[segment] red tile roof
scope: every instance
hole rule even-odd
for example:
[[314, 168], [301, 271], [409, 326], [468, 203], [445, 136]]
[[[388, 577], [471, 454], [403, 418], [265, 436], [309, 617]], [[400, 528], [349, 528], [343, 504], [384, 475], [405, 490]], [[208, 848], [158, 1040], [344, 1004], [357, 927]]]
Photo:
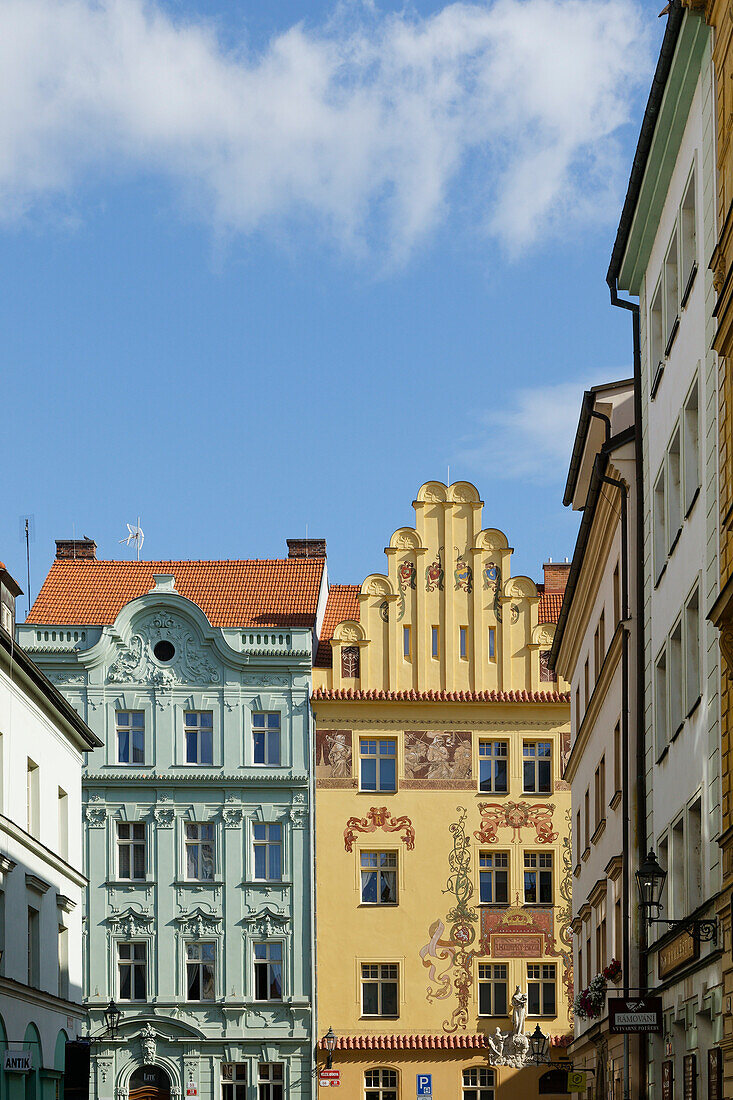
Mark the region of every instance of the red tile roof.
[[[485, 1034], [390, 1034], [369, 1033], [336, 1036], [336, 1050], [407, 1049], [452, 1049], [483, 1048], [487, 1047]], [[569, 1045], [573, 1038], [572, 1034], [566, 1035], [554, 1035], [550, 1037], [550, 1046], [563, 1047]], [[321, 1050], [325, 1049], [325, 1037], [321, 1037], [318, 1044]]]
[[563, 593], [551, 592], [543, 592], [538, 607], [538, 623], [556, 623], [558, 620], [563, 599]]
[[133, 561], [55, 560], [27, 618], [28, 623], [75, 625], [110, 625], [127, 602], [148, 592], [154, 587], [153, 574], [173, 574], [177, 592], [197, 604], [215, 627], [248, 628], [272, 626], [308, 627], [314, 624], [325, 559], [320, 558], [221, 561]]
[[329, 668], [332, 663], [332, 653], [330, 643], [337, 625], [341, 622], [347, 620], [359, 621], [359, 608], [358, 595], [360, 591], [360, 585], [332, 585], [329, 590], [328, 599], [323, 622], [316, 659], [314, 663], [315, 667]]
[[405, 702], [515, 703], [538, 703], [569, 704], [570, 692], [529, 691], [523, 690], [499, 691], [456, 691], [434, 690], [420, 691], [412, 689], [392, 691], [376, 689], [364, 690], [348, 688], [317, 688], [312, 694], [311, 699], [315, 702], [327, 700]]

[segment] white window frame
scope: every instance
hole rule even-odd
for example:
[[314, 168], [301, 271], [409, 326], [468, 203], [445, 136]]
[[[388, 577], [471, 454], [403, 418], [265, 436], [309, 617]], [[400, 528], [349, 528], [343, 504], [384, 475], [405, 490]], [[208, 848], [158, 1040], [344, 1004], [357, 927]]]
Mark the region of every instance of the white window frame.
[[[280, 1004], [284, 1002], [287, 996], [286, 973], [286, 940], [282, 937], [265, 938], [256, 936], [252, 941], [252, 959], [253, 963], [252, 978], [253, 1001], [259, 1004]], [[258, 965], [266, 964], [268, 968], [268, 992], [271, 984], [269, 967], [277, 961], [269, 958], [269, 949], [279, 945], [281, 954], [280, 961], [280, 972], [281, 994], [280, 998], [273, 998], [269, 997], [262, 999], [257, 997], [257, 969]], [[256, 958], [256, 948], [263, 946], [267, 949], [267, 959], [260, 959]]]
[[[143, 882], [147, 880], [148, 858], [148, 830], [145, 822], [118, 819], [114, 819], [115, 881], [122, 882]], [[134, 869], [134, 848], [142, 843], [143, 852], [143, 872], [141, 876], [136, 876], [132, 873]], [[129, 853], [130, 876], [123, 876], [121, 868], [121, 854], [123, 849], [127, 849]], [[131, 833], [136, 829], [142, 829], [142, 841], [134, 839], [132, 835], [128, 838], [120, 838], [120, 827], [130, 829]]]
[[[360, 960], [359, 965], [359, 1001], [361, 1017], [367, 1019], [396, 1019], [400, 1017], [401, 993], [401, 972], [400, 963], [396, 961], [376, 961]], [[374, 1013], [366, 1013], [364, 1003], [364, 985], [376, 983], [378, 987], [377, 999], [378, 1003], [378, 1011]], [[396, 1014], [387, 1013], [383, 1012], [383, 986], [396, 984]], [[379, 972], [376, 976], [368, 975], [365, 979], [364, 970], [366, 966], [379, 968]], [[392, 974], [383, 975], [382, 970], [387, 967], [393, 967], [396, 971], [396, 978]]]
[[[115, 763], [120, 766], [132, 768], [146, 766], [146, 711], [139, 708], [115, 708], [114, 714], [115, 734]], [[126, 761], [121, 759], [120, 746], [120, 732], [128, 733], [128, 744], [130, 759]], [[133, 738], [135, 733], [140, 733], [142, 737], [142, 760], [133, 760], [134, 752]], [[130, 722], [124, 726], [120, 724], [119, 719], [122, 714], [128, 715], [131, 719], [133, 715], [142, 715], [142, 727], [136, 727]]]
[[[183, 982], [184, 986], [183, 999], [188, 1004], [213, 1004], [219, 999], [219, 939], [216, 935], [210, 937], [204, 936], [197, 938], [185, 938], [183, 944], [184, 968]], [[201, 948], [205, 945], [211, 945], [214, 949], [214, 959], [213, 963], [214, 977], [214, 995], [210, 998], [190, 999], [188, 993], [189, 986], [188, 975], [189, 962], [199, 967], [199, 984], [201, 990], [202, 984], [202, 969], [205, 964], [203, 960], [189, 960], [188, 954], [189, 948], [194, 947]]]
[[[151, 939], [147, 937], [120, 937], [115, 939], [114, 944], [115, 987], [117, 1000], [124, 1004], [140, 1004], [148, 1002], [151, 996], [150, 983], [150, 958], [151, 954], [150, 947]], [[141, 944], [145, 950], [145, 959], [142, 965], [145, 979], [145, 996], [141, 998], [124, 998], [121, 993], [122, 985], [121, 977], [122, 963], [128, 961], [120, 959], [120, 947], [125, 946], [134, 947]], [[125, 967], [131, 971], [131, 992], [134, 987], [134, 968], [137, 960], [130, 959], [131, 966]], [[141, 965], [138, 960], [136, 965]]]

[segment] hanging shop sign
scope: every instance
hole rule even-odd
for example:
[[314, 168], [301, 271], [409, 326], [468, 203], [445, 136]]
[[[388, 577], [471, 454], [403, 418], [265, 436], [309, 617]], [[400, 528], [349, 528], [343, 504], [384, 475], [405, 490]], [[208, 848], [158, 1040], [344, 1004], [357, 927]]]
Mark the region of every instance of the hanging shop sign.
[[685, 1056], [683, 1060], [683, 1086], [684, 1100], [697, 1100], [697, 1055], [693, 1053]]
[[708, 1100], [723, 1100], [722, 1077], [722, 1052], [720, 1048], [713, 1048], [708, 1051]]
[[624, 1033], [646, 1033], [661, 1034], [663, 1027], [662, 999], [655, 997], [644, 997], [642, 998], [608, 998], [607, 1002], [610, 1032], [615, 1034]]
[[673, 1061], [666, 1061], [662, 1063], [662, 1100], [673, 1100]]
[[585, 1092], [587, 1087], [588, 1074], [584, 1071], [570, 1071], [567, 1077], [567, 1092]]
[[30, 1072], [32, 1069], [32, 1052], [29, 1048], [28, 1050], [6, 1050], [4, 1054], [3, 1067], [5, 1071], [16, 1072]]
[[662, 979], [699, 957], [699, 939], [688, 932], [684, 931], [660, 949], [658, 953], [658, 977]]

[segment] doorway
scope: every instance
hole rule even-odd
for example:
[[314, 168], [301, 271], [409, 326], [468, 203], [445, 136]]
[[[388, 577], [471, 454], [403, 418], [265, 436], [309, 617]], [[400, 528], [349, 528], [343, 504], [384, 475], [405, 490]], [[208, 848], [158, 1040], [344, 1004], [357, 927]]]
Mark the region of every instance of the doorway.
[[168, 1074], [160, 1066], [146, 1065], [136, 1069], [131, 1076], [129, 1086], [129, 1100], [170, 1100], [171, 1083]]

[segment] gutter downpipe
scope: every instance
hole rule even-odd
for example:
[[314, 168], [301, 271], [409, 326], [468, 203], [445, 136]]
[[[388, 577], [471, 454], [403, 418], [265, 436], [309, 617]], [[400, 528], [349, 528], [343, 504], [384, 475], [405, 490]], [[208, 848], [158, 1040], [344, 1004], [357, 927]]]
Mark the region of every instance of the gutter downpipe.
[[[636, 538], [636, 596], [635, 619], [636, 669], [636, 815], [637, 849], [641, 854], [647, 851], [646, 813], [645, 728], [644, 607], [644, 554], [642, 518], [644, 505], [641, 390], [640, 309], [638, 304], [619, 297], [616, 276], [609, 271], [608, 280], [612, 306], [629, 310], [632, 316], [633, 350]], [[647, 1039], [640, 1033], [638, 1040], [639, 1075], [638, 1092], [639, 1100], [646, 1100], [648, 1074]], [[639, 987], [646, 990], [648, 978], [647, 955], [647, 932], [644, 922], [639, 922]], [[624, 894], [627, 899], [633, 885], [629, 879], [628, 866], [624, 870]], [[626, 1076], [629, 1071], [628, 1047], [630, 1036], [624, 1035], [624, 1059]], [[625, 811], [625, 829], [630, 825], [628, 796], [624, 790]], [[629, 761], [628, 726], [623, 741], [624, 760]], [[624, 943], [625, 952], [630, 934], [630, 923], [625, 916]], [[627, 996], [629, 975], [626, 966], [624, 972], [624, 991]], [[627, 845], [623, 854], [628, 864], [630, 854]], [[626, 1095], [631, 1098], [629, 1080], [625, 1084]], [[628, 694], [628, 656], [625, 665], [627, 678], [626, 689]], [[628, 631], [624, 630], [624, 642], [628, 647]], [[627, 783], [628, 771], [624, 772], [624, 789]]]

